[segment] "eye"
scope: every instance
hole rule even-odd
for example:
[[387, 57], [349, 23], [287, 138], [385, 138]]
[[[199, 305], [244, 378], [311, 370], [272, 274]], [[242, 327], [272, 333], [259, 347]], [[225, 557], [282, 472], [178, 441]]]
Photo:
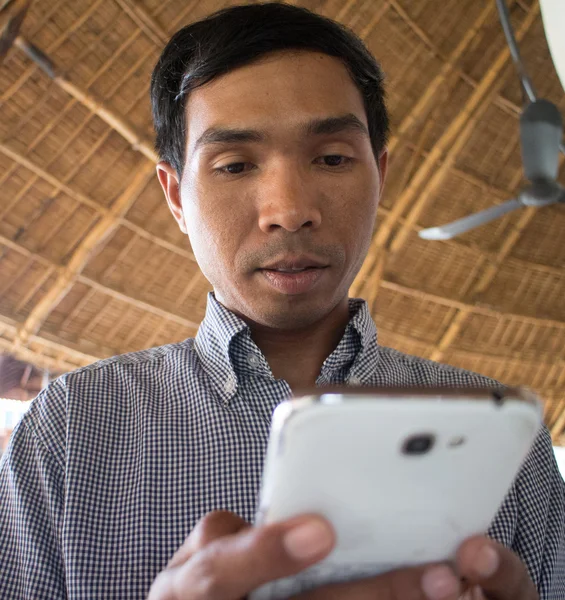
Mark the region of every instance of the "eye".
[[322, 161], [322, 166], [331, 167], [335, 168], [338, 167], [343, 167], [351, 163], [353, 159], [342, 155], [326, 155], [318, 158], [316, 161]]
[[234, 162], [214, 169], [214, 175], [237, 175], [242, 173], [254, 166], [250, 163], [244, 162]]

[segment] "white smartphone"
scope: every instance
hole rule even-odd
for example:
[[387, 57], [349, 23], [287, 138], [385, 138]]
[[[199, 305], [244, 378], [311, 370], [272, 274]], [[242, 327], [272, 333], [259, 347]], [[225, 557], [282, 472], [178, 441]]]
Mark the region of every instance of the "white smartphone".
[[263, 586], [251, 594], [251, 600], [272, 600], [287, 598], [320, 585], [373, 576], [400, 567], [453, 559], [459, 545], [470, 536], [486, 532], [532, 445], [542, 422], [542, 404], [534, 394], [524, 389], [493, 390], [483, 389], [349, 389], [340, 391], [319, 390], [315, 393], [284, 402], [274, 412], [264, 468], [256, 526], [279, 521], [306, 513], [318, 513], [331, 521], [336, 533], [336, 547], [326, 559], [293, 577], [280, 579]]

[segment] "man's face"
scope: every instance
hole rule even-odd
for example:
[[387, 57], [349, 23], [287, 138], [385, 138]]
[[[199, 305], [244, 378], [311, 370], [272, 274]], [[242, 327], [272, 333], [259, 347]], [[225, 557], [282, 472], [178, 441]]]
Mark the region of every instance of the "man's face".
[[235, 70], [191, 92], [186, 109], [187, 136], [185, 169], [177, 188], [173, 169], [161, 162], [159, 176], [171, 209], [182, 230], [187, 232], [199, 266], [214, 288], [217, 299], [228, 308], [255, 323], [279, 329], [296, 329], [316, 323], [347, 301], [348, 290], [365, 257], [372, 234], [386, 163], [386, 153], [380, 157], [380, 173], [371, 147], [362, 97], [341, 61], [323, 54], [299, 51], [272, 54], [253, 64]]

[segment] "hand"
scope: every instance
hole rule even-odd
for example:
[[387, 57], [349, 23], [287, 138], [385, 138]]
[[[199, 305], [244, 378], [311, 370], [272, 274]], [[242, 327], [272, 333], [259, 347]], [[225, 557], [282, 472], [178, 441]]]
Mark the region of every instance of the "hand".
[[533, 600], [539, 600], [539, 595], [523, 563], [512, 551], [498, 543], [481, 536], [476, 536], [465, 541], [459, 549], [456, 560], [458, 573], [467, 581], [469, 588], [474, 588], [475, 596], [469, 595], [472, 600]]
[[455, 571], [446, 565], [430, 565], [414, 568], [401, 569], [372, 578], [349, 583], [328, 585], [298, 596], [294, 600], [398, 600], [539, 600], [539, 596], [525, 566], [513, 552], [501, 545], [483, 536], [476, 536], [465, 541], [458, 550], [455, 567]]
[[[285, 522], [254, 528], [231, 512], [217, 511], [206, 516], [197, 525], [152, 586], [148, 600], [237, 600], [243, 598], [251, 591], [266, 582], [297, 573], [325, 557], [330, 552], [335, 540], [331, 527], [323, 520], [314, 516], [298, 517]], [[402, 569], [373, 578], [349, 583], [328, 585], [298, 596], [295, 600], [407, 600], [458, 600], [462, 591], [459, 579], [451, 568], [445, 565], [429, 565], [421, 567]], [[477, 600], [482, 596], [489, 600], [537, 600], [538, 596], [523, 564], [511, 551], [483, 537], [475, 537], [466, 541], [458, 551], [456, 569], [467, 582], [465, 589], [476, 588], [475, 596], [463, 596]], [[317, 548], [298, 533], [300, 526], [308, 523], [314, 526], [319, 535]], [[291, 531], [297, 534], [293, 541], [291, 537], [285, 538]], [[486, 558], [480, 552], [486, 548]], [[311, 551], [308, 557], [308, 545]]]
[[260, 527], [253, 527], [234, 514], [226, 511], [215, 511], [205, 516], [195, 527], [186, 540], [154, 582], [149, 593], [148, 600], [239, 600], [266, 582], [295, 574], [317, 562], [329, 554], [335, 542], [333, 531], [326, 521], [314, 516], [301, 516], [287, 521]]

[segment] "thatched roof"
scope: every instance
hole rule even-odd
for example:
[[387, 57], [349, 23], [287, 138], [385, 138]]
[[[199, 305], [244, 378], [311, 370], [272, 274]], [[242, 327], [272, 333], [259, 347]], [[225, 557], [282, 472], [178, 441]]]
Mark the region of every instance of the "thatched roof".
[[[151, 70], [167, 38], [181, 26], [229, 3], [209, 0], [35, 0], [15, 42], [0, 69], [0, 351], [53, 371], [73, 369], [102, 357], [192, 337], [203, 315], [209, 285], [200, 273], [189, 246], [170, 215], [155, 176], [148, 88]], [[565, 211], [562, 206], [522, 210], [448, 242], [428, 242], [417, 237], [419, 229], [440, 224], [511, 198], [523, 184], [517, 122], [523, 100], [492, 0], [311, 0], [299, 3], [347, 24], [364, 38], [387, 72], [389, 105], [393, 119], [392, 163], [373, 246], [352, 292], [371, 301], [383, 344], [488, 374], [508, 383], [530, 385], [547, 399], [546, 417], [558, 440], [565, 424], [565, 249], [561, 250], [565, 229]], [[522, 52], [539, 94], [555, 102], [565, 114], [565, 97], [551, 62], [536, 0], [509, 1]], [[45, 52], [57, 70], [53, 79], [24, 54], [26, 39]], [[26, 2], [2, 2], [11, 11]]]

